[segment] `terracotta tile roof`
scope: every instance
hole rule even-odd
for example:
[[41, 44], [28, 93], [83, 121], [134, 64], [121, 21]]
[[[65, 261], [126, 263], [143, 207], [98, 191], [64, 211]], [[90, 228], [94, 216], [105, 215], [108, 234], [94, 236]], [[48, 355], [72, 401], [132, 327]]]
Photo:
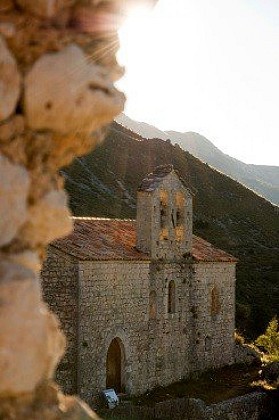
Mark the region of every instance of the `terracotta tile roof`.
[[91, 218], [74, 218], [74, 231], [68, 236], [51, 243], [56, 247], [71, 255], [76, 257], [81, 260], [149, 260], [149, 256], [135, 249], [136, 237], [134, 224], [136, 223], [130, 220]]
[[[108, 219], [100, 218], [84, 218], [74, 217], [74, 231], [68, 236], [52, 243], [53, 246], [81, 260], [102, 260], [106, 261], [113, 260], [141, 260], [150, 261], [149, 256], [135, 249], [136, 241], [135, 220]], [[195, 261], [214, 262], [237, 262], [236, 258], [225, 252], [216, 248], [208, 242], [194, 235], [193, 236], [193, 247], [192, 254]]]
[[193, 256], [196, 261], [213, 262], [238, 262], [237, 258], [226, 252], [220, 249], [215, 247], [210, 243], [203, 239], [197, 236], [193, 235], [193, 248], [192, 252]]

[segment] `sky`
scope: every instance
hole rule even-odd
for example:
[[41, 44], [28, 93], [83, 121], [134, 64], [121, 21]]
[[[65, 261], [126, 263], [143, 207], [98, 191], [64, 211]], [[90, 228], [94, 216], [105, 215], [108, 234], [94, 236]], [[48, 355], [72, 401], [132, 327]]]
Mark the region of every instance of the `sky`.
[[133, 10], [120, 31], [121, 48], [119, 52], [119, 61], [126, 66], [126, 76], [117, 84], [128, 95], [125, 112], [130, 118], [148, 123], [162, 130], [195, 131], [205, 136], [224, 152], [246, 163], [270, 165], [279, 165], [279, 0], [160, 0], [152, 12], [140, 8]]

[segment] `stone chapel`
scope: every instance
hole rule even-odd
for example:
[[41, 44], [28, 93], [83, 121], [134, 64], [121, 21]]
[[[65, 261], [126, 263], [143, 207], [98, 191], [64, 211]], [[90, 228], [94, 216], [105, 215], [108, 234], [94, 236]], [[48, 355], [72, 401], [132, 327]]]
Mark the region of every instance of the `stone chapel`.
[[136, 220], [128, 220], [81, 217], [74, 217], [74, 232], [67, 237], [57, 240], [49, 247], [48, 256], [42, 272], [44, 295], [51, 309], [57, 313], [68, 340], [67, 352], [58, 369], [58, 380], [66, 392], [77, 393], [88, 402], [103, 389], [111, 387], [120, 392], [139, 394], [160, 385], [164, 386], [198, 372], [211, 368], [217, 368], [234, 362], [235, 292], [235, 258], [192, 233], [192, 194], [184, 185], [171, 165], [159, 166], [142, 181], [138, 191]]

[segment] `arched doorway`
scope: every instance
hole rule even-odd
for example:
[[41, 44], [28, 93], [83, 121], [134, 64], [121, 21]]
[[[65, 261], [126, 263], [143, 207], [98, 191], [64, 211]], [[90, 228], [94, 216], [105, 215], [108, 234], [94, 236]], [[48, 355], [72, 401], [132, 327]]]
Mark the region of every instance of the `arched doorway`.
[[124, 348], [121, 341], [118, 337], [113, 339], [108, 349], [106, 363], [106, 388], [114, 388], [116, 392], [124, 392], [124, 365], [125, 361], [124, 352]]

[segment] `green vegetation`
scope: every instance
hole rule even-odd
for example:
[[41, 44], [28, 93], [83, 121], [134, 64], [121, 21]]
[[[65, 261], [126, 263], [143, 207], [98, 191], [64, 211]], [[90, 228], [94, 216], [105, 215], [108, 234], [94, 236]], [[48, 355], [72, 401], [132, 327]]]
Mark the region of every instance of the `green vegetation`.
[[114, 123], [106, 140], [98, 149], [84, 157], [76, 159], [74, 163], [64, 171], [66, 175], [66, 187], [70, 196], [70, 204], [74, 215], [127, 218], [134, 218], [136, 214], [136, 191], [142, 179], [158, 165], [172, 163], [184, 182], [192, 191], [194, 195], [194, 233], [237, 257], [239, 261], [237, 268], [237, 327], [245, 336], [253, 339], [263, 332], [270, 319], [276, 315], [278, 309], [279, 295], [279, 209], [247, 188], [205, 164], [180, 148], [158, 139], [146, 140], [119, 125]]
[[234, 337], [236, 344], [243, 345], [245, 344], [245, 338], [236, 330], [235, 329], [234, 336]]
[[269, 323], [264, 334], [260, 335], [256, 340], [255, 343], [258, 347], [259, 346], [265, 350], [266, 354], [266, 360], [269, 361], [278, 361], [279, 363], [279, 327], [277, 318], [273, 318]]

